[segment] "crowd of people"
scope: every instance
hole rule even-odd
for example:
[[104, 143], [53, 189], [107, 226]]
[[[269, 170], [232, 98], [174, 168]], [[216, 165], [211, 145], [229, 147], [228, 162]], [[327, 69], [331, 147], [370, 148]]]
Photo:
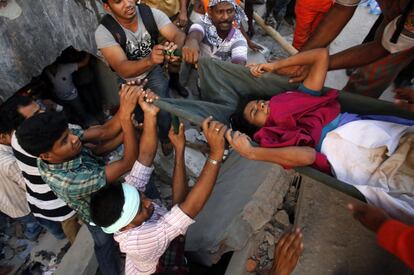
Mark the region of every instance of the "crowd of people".
[[[25, 225], [25, 238], [36, 239], [43, 227], [58, 239], [66, 238], [73, 244], [82, 223], [86, 225], [92, 236], [101, 274], [120, 274], [120, 252], [126, 253], [125, 274], [188, 274], [189, 270], [184, 255], [185, 233], [212, 193], [222, 161], [226, 142], [244, 158], [276, 163], [286, 168], [310, 165], [358, 188], [371, 205], [351, 203], [348, 207], [358, 221], [378, 234], [379, 244], [414, 269], [414, 227], [410, 226], [414, 217], [413, 170], [414, 121], [392, 116], [362, 116], [341, 111], [337, 90], [323, 91], [327, 71], [339, 69], [355, 69], [344, 90], [377, 98], [414, 59], [414, 6], [411, 0], [378, 1], [383, 14], [379, 19], [374, 39], [332, 55], [326, 48], [342, 30], [362, 0], [317, 1], [303, 0], [283, 1], [285, 7], [294, 4], [296, 17], [293, 45], [300, 53], [284, 59], [262, 64], [250, 64], [246, 70], [248, 50], [259, 47], [250, 39], [254, 34], [252, 22], [246, 32], [241, 23], [250, 19], [236, 0], [202, 0], [189, 4], [186, 0], [166, 1], [102, 0], [106, 13], [95, 32], [97, 53], [120, 78], [119, 109], [109, 118], [103, 119], [101, 101], [96, 91], [82, 99], [82, 92], [74, 82], [73, 73], [86, 67], [91, 58], [89, 54], [71, 51], [77, 58], [63, 55], [45, 69], [44, 74], [51, 84], [53, 97], [58, 104], [51, 108], [27, 95], [14, 95], [0, 105], [0, 168], [1, 212]], [[211, 150], [195, 185], [190, 189], [187, 182], [184, 157], [185, 146], [184, 123], [174, 130], [171, 115], [154, 104], [158, 99], [170, 97], [170, 87], [185, 99], [190, 93], [179, 81], [180, 68], [187, 66], [196, 67], [200, 58], [210, 58], [237, 65], [230, 76], [229, 71], [220, 72], [222, 79], [230, 79], [235, 73], [250, 83], [259, 82], [264, 74], [276, 74], [288, 77], [291, 83], [300, 82], [299, 88], [275, 95], [269, 99], [248, 98], [231, 117], [231, 128], [209, 116], [202, 122], [202, 131]], [[275, 249], [275, 260], [269, 274], [291, 274], [304, 248], [301, 230], [295, 229], [280, 239]], [[151, 176], [158, 143], [166, 157], [174, 152], [174, 169], [172, 179], [172, 207], [164, 206]], [[414, 88], [398, 87], [395, 104], [409, 111], [414, 111]], [[123, 145], [123, 156], [118, 160], [106, 161], [104, 157]], [[268, 0], [266, 17], [276, 14], [274, 1]], [[392, 162], [395, 167], [397, 153], [405, 156], [395, 169], [387, 164]], [[59, 103], [66, 110], [78, 125], [68, 122], [68, 113], [59, 112]], [[252, 2], [246, 0], [246, 11], [252, 11]], [[356, 169], [355, 162], [361, 162], [360, 170]], [[404, 167], [404, 173], [398, 174], [399, 167]], [[385, 182], [380, 176], [388, 172]], [[253, 139], [260, 147], [252, 146]]]

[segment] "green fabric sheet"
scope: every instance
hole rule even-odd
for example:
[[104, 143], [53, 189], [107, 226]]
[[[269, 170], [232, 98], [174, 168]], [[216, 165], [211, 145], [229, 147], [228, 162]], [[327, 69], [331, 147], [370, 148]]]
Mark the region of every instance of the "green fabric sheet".
[[[273, 74], [267, 73], [260, 78], [256, 78], [251, 75], [249, 69], [242, 66], [213, 59], [201, 58], [198, 63], [198, 71], [200, 82], [201, 100], [175, 99], [162, 99], [156, 102], [160, 108], [191, 122], [200, 125], [204, 118], [211, 115], [216, 120], [229, 124], [229, 117], [236, 110], [238, 103], [242, 98], [254, 96], [258, 98], [268, 97], [287, 90], [292, 90], [297, 88], [297, 84], [289, 84], [287, 78]], [[338, 99], [341, 105], [341, 111], [362, 114], [372, 114], [391, 115], [414, 119], [414, 114], [396, 107], [392, 103], [345, 92], [341, 91]], [[296, 170], [340, 191], [359, 199], [364, 200], [363, 195], [354, 187], [322, 173], [310, 167], [301, 167]]]

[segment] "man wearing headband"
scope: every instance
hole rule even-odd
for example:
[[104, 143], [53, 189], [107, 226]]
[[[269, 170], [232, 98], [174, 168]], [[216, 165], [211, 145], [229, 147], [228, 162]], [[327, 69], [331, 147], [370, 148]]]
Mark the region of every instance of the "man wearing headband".
[[208, 11], [204, 16], [202, 22], [193, 24], [190, 29], [184, 46], [182, 49], [182, 57], [185, 62], [192, 64], [197, 63], [199, 56], [216, 58], [221, 60], [244, 65], [247, 61], [247, 54], [248, 48], [246, 39], [238, 28], [233, 25], [233, 22], [240, 24], [241, 20], [247, 18], [243, 10], [236, 4], [235, 0], [211, 0], [208, 5]]
[[[37, 114], [25, 120], [16, 131], [17, 142], [29, 154], [37, 158], [37, 169], [42, 179], [59, 198], [76, 211], [78, 215], [87, 226], [94, 241], [94, 247], [101, 273], [105, 275], [119, 275], [119, 251], [112, 236], [103, 232], [101, 228], [91, 223], [90, 212], [89, 208], [91, 195], [108, 184], [112, 184], [133, 167], [138, 155], [138, 146], [135, 128], [131, 119], [132, 114], [136, 107], [138, 102], [145, 113], [147, 109], [144, 100], [151, 100], [155, 95], [151, 92], [144, 92], [143, 86], [131, 85], [123, 85], [120, 91], [120, 107], [114, 117], [103, 125], [98, 127], [92, 127], [84, 131], [80, 129], [69, 129], [64, 114], [49, 111]], [[123, 157], [119, 160], [107, 164], [95, 154], [106, 154], [118, 146], [122, 140], [125, 149]], [[97, 145], [91, 150], [83, 146], [83, 142]]]
[[[175, 163], [172, 182], [172, 202], [173, 206], [170, 211], [146, 197], [143, 193], [153, 170], [153, 162], [157, 148], [155, 115], [152, 121], [145, 120], [143, 132], [141, 137], [139, 157], [125, 183], [116, 185], [108, 185], [94, 194], [91, 200], [91, 216], [94, 223], [102, 227], [105, 232], [114, 234], [114, 238], [119, 243], [120, 251], [126, 253], [125, 274], [151, 274], [157, 272], [177, 270], [177, 266], [169, 267], [164, 265], [160, 258], [165, 253], [171, 242], [181, 235], [186, 233], [187, 229], [194, 221], [195, 216], [200, 212], [210, 195], [215, 183], [224, 151], [224, 137], [227, 127], [219, 122], [213, 121], [211, 117], [205, 119], [202, 126], [204, 134], [210, 147], [210, 154], [197, 182], [190, 192], [187, 183], [185, 171], [184, 157], [185, 143], [184, 128], [181, 123], [178, 136], [170, 129], [169, 136], [175, 150]], [[154, 110], [159, 109], [152, 104]]]

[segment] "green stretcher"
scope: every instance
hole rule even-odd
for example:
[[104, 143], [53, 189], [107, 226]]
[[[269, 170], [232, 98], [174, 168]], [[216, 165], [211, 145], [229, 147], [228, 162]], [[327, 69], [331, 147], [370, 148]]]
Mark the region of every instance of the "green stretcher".
[[[247, 96], [268, 97], [287, 90], [293, 90], [297, 88], [297, 84], [289, 84], [287, 78], [273, 74], [267, 73], [260, 78], [256, 78], [251, 75], [249, 69], [238, 65], [213, 59], [201, 58], [198, 63], [198, 70], [200, 82], [201, 100], [175, 99], [160, 99], [156, 103], [160, 108], [182, 118], [198, 125], [208, 116], [212, 115], [214, 119], [229, 125], [229, 116], [235, 111], [240, 99]], [[338, 99], [341, 105], [341, 111], [360, 114], [394, 115], [405, 118], [414, 119], [414, 113], [396, 107], [391, 103], [351, 93], [341, 91]], [[295, 170], [339, 191], [340, 191], [362, 201], [366, 201], [364, 197], [356, 188], [337, 179], [310, 167], [298, 167]]]

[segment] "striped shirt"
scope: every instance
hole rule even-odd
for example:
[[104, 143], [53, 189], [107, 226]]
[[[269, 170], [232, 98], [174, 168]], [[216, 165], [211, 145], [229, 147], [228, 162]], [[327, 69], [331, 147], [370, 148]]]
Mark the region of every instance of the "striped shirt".
[[13, 218], [17, 218], [25, 216], [29, 214], [30, 212], [26, 197], [26, 192], [24, 180], [20, 170], [18, 166], [11, 147], [6, 145], [0, 144], [0, 211], [4, 213]]
[[204, 57], [210, 57], [222, 60], [223, 61], [229, 61], [233, 63], [245, 63], [247, 60], [248, 45], [246, 40], [239, 29], [233, 27], [226, 39], [223, 39], [222, 43], [218, 46], [211, 45], [208, 41], [205, 36], [205, 31], [202, 25], [195, 23], [190, 27], [189, 33], [196, 31], [202, 33], [203, 39], [200, 46], [201, 56]]
[[18, 166], [22, 172], [26, 186], [27, 191], [26, 195], [29, 206], [35, 217], [43, 218], [49, 220], [61, 222], [75, 215], [75, 211], [70, 208], [63, 200], [59, 199], [46, 183], [41, 178], [37, 165], [37, 158], [29, 154], [20, 146], [14, 132], [12, 138], [12, 145], [14, 156], [16, 157]]
[[[173, 239], [180, 235], [185, 234], [188, 228], [194, 221], [189, 217], [176, 205], [169, 211], [163, 206], [154, 203], [154, 211], [150, 219], [139, 226], [131, 229], [115, 233], [114, 238], [119, 244], [120, 250], [126, 254], [126, 259], [125, 274], [152, 274], [156, 271], [156, 267], [159, 259], [164, 253]], [[139, 190], [143, 192], [154, 168], [146, 167], [137, 161], [134, 166], [130, 174], [126, 179], [127, 183], [134, 186]]]

